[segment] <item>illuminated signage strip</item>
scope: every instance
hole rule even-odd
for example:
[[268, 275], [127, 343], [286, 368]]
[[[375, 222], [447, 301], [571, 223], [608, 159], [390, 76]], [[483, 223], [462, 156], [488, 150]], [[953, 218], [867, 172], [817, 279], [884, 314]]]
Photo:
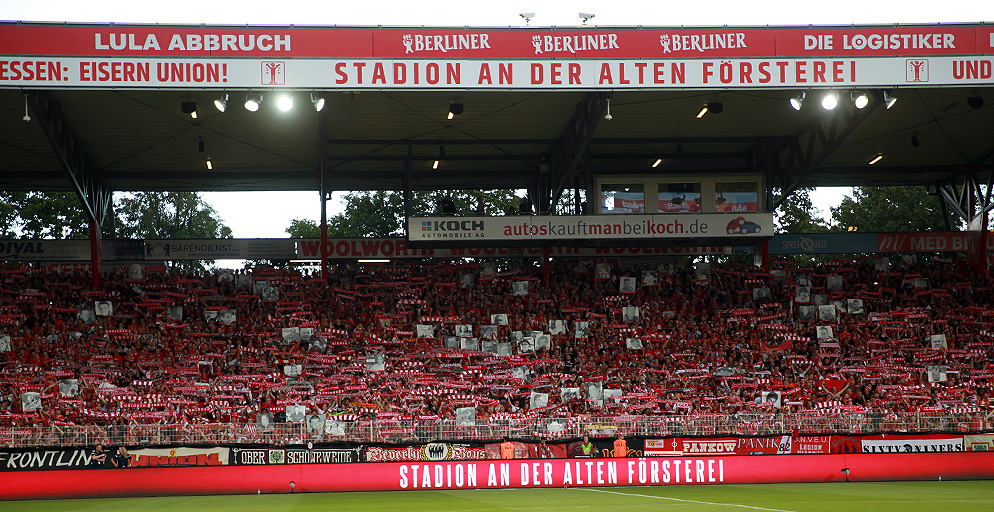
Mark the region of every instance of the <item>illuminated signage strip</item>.
[[336, 60], [298, 59], [292, 60], [34, 57], [26, 58], [0, 58], [0, 87], [91, 88], [174, 88], [231, 89], [235, 88], [381, 90], [471, 90], [632, 89], [835, 88], [989, 84], [992, 76], [992, 59], [953, 57], [908, 58], [899, 57], [875, 58], [621, 60]]

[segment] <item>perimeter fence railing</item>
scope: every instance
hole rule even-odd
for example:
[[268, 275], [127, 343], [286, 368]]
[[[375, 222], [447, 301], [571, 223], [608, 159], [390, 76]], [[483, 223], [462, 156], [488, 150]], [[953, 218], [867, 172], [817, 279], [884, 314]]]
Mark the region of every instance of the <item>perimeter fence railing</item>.
[[478, 421], [474, 424], [449, 420], [400, 421], [396, 420], [361, 421], [336, 421], [332, 418], [320, 423], [297, 422], [266, 425], [230, 423], [186, 424], [67, 425], [0, 427], [0, 446], [11, 447], [111, 445], [218, 444], [288, 444], [312, 442], [389, 443], [424, 443], [436, 441], [490, 441], [506, 437], [525, 440], [545, 439], [552, 440], [577, 438], [584, 435], [611, 436], [620, 433], [630, 436], [657, 437], [692, 436], [757, 436], [798, 434], [811, 435], [893, 433], [947, 433], [988, 432], [994, 430], [994, 413], [985, 412], [959, 414], [919, 413], [876, 417], [864, 414], [798, 415], [702, 414], [686, 416], [515, 419], [495, 421]]

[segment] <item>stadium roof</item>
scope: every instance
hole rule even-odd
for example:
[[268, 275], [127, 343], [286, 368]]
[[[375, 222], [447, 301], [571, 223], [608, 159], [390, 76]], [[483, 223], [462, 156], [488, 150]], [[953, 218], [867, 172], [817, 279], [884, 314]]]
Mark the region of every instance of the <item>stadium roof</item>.
[[[118, 191], [256, 191], [317, 190], [321, 148], [325, 150], [329, 190], [401, 189], [409, 150], [413, 189], [534, 188], [551, 161], [582, 160], [589, 175], [687, 175], [767, 172], [774, 183], [819, 186], [936, 184], [977, 169], [983, 182], [990, 174], [994, 143], [994, 86], [989, 79], [961, 86], [901, 83], [899, 87], [860, 87], [872, 96], [867, 109], [855, 110], [848, 96], [857, 86], [839, 87], [840, 107], [830, 112], [817, 105], [826, 87], [697, 87], [633, 90], [618, 88], [507, 90], [478, 89], [400, 90], [334, 86], [292, 87], [296, 107], [286, 114], [274, 108], [273, 88], [266, 91], [262, 110], [250, 113], [240, 106], [248, 87], [230, 87], [228, 111], [219, 113], [211, 104], [223, 91], [217, 87], [71, 87], [1, 84], [0, 122], [0, 190], [72, 190], [74, 186], [38, 119], [61, 115], [103, 186]], [[314, 90], [328, 99], [321, 116], [311, 108], [309, 95]], [[703, 104], [721, 102], [724, 111], [697, 118]], [[795, 112], [787, 101], [806, 90], [805, 108]], [[451, 102], [462, 103], [463, 112], [450, 121], [446, 117]], [[198, 119], [182, 111], [181, 103], [196, 101]], [[899, 99], [893, 109], [882, 106], [884, 90]], [[32, 101], [31, 122], [23, 122], [26, 96]], [[980, 109], [968, 104], [970, 96], [988, 99]], [[432, 169], [432, 161], [444, 153], [439, 169]], [[612, 121], [604, 121], [609, 96]], [[877, 154], [884, 158], [873, 166], [867, 163]], [[214, 169], [204, 167], [209, 155]]]

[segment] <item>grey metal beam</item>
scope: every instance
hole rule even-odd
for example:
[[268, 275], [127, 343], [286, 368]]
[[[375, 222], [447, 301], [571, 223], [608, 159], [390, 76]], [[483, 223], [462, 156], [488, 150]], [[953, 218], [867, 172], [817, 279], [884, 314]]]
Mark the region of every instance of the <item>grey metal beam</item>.
[[551, 155], [549, 179], [545, 184], [546, 192], [540, 199], [542, 202], [540, 212], [547, 212], [552, 210], [553, 205], [557, 204], [567, 183], [571, 181], [584, 159], [598, 124], [607, 111], [610, 94], [601, 92], [589, 92], [575, 108], [574, 113], [557, 141], [551, 149]]
[[79, 198], [87, 217], [98, 226], [102, 225], [112, 201], [112, 191], [105, 186], [98, 169], [81, 140], [77, 135], [58, 102], [50, 91], [30, 91], [25, 93], [31, 110], [55, 153], [60, 164], [71, 180], [75, 191]]
[[[793, 141], [787, 145], [788, 152], [786, 169], [790, 169], [793, 161], [798, 161], [799, 176], [781, 189], [781, 195], [769, 209], [775, 210], [803, 183], [805, 179], [818, 169], [867, 118], [883, 103], [879, 98], [861, 110], [849, 111], [846, 104], [841, 102], [831, 115], [814, 120], [796, 134]], [[844, 127], [839, 125], [844, 121]]]

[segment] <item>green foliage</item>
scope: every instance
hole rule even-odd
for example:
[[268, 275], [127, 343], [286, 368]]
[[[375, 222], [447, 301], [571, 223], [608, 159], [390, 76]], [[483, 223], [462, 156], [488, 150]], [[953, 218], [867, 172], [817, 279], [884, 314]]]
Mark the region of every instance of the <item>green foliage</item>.
[[290, 226], [284, 231], [293, 239], [312, 239], [321, 237], [321, 232], [320, 225], [315, 221], [308, 219], [293, 219]]
[[[774, 218], [776, 233], [812, 233], [829, 231], [829, 226], [819, 215], [819, 210], [813, 206], [810, 196], [811, 188], [799, 188], [794, 191], [780, 206], [775, 212]], [[780, 191], [775, 190], [773, 195], [778, 196]]]
[[196, 193], [184, 192], [173, 192], [163, 193], [144, 192], [123, 195], [117, 200], [115, 212], [119, 219], [117, 233], [120, 238], [147, 238], [151, 239], [190, 238], [219, 239], [232, 237], [231, 229], [221, 223], [216, 211]]
[[[904, 186], [900, 187], [854, 187], [852, 196], [845, 196], [839, 206], [831, 208], [834, 231], [846, 231], [852, 228], [861, 232], [905, 232], [948, 231], [938, 198], [928, 195], [924, 187], [916, 186]], [[950, 214], [949, 221], [954, 230], [961, 228], [961, 224], [957, 218]]]
[[83, 211], [76, 194], [71, 192], [57, 193], [29, 192], [7, 192], [0, 195], [0, 200], [3, 204], [0, 208], [0, 222], [3, 226], [1, 236], [9, 238], [85, 239], [89, 237], [89, 222]]
[[[378, 192], [353, 192], [344, 196], [344, 211], [328, 219], [328, 236], [332, 238], [353, 238], [401, 236], [405, 233], [403, 192], [376, 191]], [[440, 190], [415, 192], [412, 202], [412, 213], [419, 216], [440, 215], [441, 211], [437, 205], [446, 195], [451, 195], [459, 215], [500, 215], [510, 210], [516, 210], [522, 199], [514, 194], [514, 190], [504, 190], [476, 190], [449, 192]], [[319, 231], [315, 237], [321, 237]]]

